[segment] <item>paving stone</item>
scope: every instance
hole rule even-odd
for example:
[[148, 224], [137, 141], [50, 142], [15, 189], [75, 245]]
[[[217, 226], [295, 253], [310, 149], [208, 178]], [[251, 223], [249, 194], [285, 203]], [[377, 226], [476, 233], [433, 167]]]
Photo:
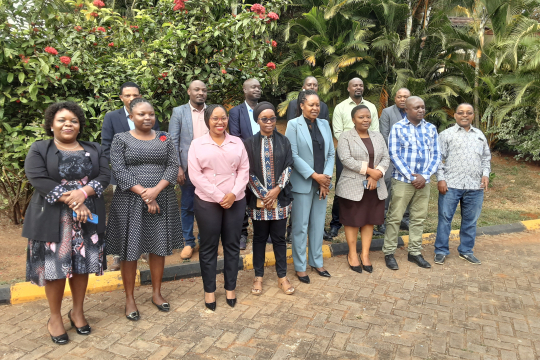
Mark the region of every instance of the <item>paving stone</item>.
[[[0, 359], [152, 359], [205, 359], [234, 360], [307, 359], [446, 360], [531, 360], [540, 358], [540, 260], [540, 232], [478, 237], [475, 252], [482, 254], [483, 265], [473, 266], [459, 260], [452, 241], [450, 255], [444, 265], [425, 270], [406, 261], [406, 251], [399, 250], [395, 254], [401, 269], [394, 272], [378, 265], [372, 274], [353, 274], [347, 266], [345, 255], [324, 260], [325, 266], [333, 276], [329, 279], [312, 277], [312, 284], [302, 284], [295, 280], [293, 265], [289, 265], [288, 272], [297, 290], [293, 296], [284, 296], [273, 282], [268, 282], [261, 297], [250, 296], [253, 271], [240, 271], [237, 284], [238, 305], [232, 309], [223, 304], [224, 294], [218, 294], [218, 308], [216, 312], [206, 311], [201, 299], [202, 283], [200, 278], [163, 283], [162, 293], [171, 300], [172, 312], [161, 313], [150, 304], [151, 286], [136, 288], [135, 294], [142, 317], [140, 322], [131, 323], [122, 316], [124, 294], [120, 291], [87, 295], [85, 306], [87, 318], [93, 329], [91, 336], [78, 336], [65, 319], [71, 342], [65, 346], [53, 346], [45, 327], [49, 314], [46, 301], [0, 306]], [[384, 254], [375, 251], [371, 256], [373, 264], [384, 264]], [[61, 312], [65, 315], [72, 306], [68, 297]], [[433, 253], [433, 245], [425, 245], [424, 257]], [[223, 275], [217, 275], [218, 288], [223, 287]], [[268, 268], [269, 277], [276, 276], [274, 268]], [[517, 255], [520, 259], [518, 266], [513, 260]]]

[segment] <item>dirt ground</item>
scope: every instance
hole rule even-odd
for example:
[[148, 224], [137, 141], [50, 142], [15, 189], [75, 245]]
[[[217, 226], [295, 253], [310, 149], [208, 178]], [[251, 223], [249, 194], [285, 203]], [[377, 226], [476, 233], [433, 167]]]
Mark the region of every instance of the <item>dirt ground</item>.
[[[492, 160], [492, 183], [485, 196], [482, 214], [477, 226], [487, 226], [540, 218], [540, 165], [518, 161], [510, 156], [494, 154]], [[11, 225], [5, 216], [0, 211], [0, 285], [25, 281], [26, 251], [27, 239], [21, 237], [22, 226]], [[436, 182], [433, 177], [431, 185], [431, 194], [428, 217], [425, 223], [424, 232], [436, 232], [437, 220], [437, 193]], [[165, 259], [167, 265], [187, 262], [180, 258], [180, 250], [175, 250], [173, 254]], [[334, 190], [330, 191], [328, 202], [326, 225], [331, 221], [331, 209], [334, 196]], [[452, 225], [452, 229], [459, 229], [460, 221], [459, 207]], [[110, 186], [105, 193], [107, 207], [112, 197], [112, 190]], [[343, 228], [333, 242], [345, 242]], [[286, 122], [280, 121], [277, 126], [279, 132], [285, 133]], [[146, 269], [148, 265], [139, 260], [139, 269]], [[251, 242], [248, 243], [248, 248], [242, 254], [251, 253]], [[193, 258], [187, 261], [198, 261], [198, 252], [195, 252]], [[249, 231], [249, 242], [252, 238], [251, 222], [248, 231]], [[271, 245], [267, 245], [267, 251], [271, 251]], [[197, 234], [197, 228], [195, 223], [195, 237]], [[180, 191], [176, 191], [180, 200]], [[109, 266], [112, 262], [110, 256]]]

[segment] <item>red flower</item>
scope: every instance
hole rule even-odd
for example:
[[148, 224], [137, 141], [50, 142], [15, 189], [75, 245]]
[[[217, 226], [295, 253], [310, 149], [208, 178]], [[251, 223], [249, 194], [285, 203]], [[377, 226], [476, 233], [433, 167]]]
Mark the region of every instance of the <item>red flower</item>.
[[66, 65], [69, 65], [71, 61], [71, 58], [66, 56], [61, 56], [60, 58], [60, 62], [61, 62]]
[[19, 103], [21, 102], [20, 99], [17, 99], [16, 102]]
[[165, 72], [161, 74], [162, 78], [163, 78], [167, 77], [168, 73], [166, 72]]
[[103, 1], [99, 0], [95, 0], [93, 3], [93, 5], [99, 8], [105, 7], [105, 3]]
[[68, 79], [70, 79], [71, 76], [68, 74], [67, 73], [65, 77]]
[[69, 68], [73, 71], [77, 71], [80, 69], [76, 66], [72, 66]]
[[97, 27], [97, 29], [95, 30], [99, 31], [106, 32], [106, 29], [103, 27]]
[[277, 15], [275, 12], [271, 12], [267, 14], [269, 15], [268, 16], [270, 19], [275, 21], [279, 19], [278, 13]]
[[232, 14], [233, 17], [235, 18], [237, 15], [236, 14]]
[[79, 32], [82, 31], [82, 27], [80, 26], [75, 26], [74, 29]]
[[173, 9], [173, 11], [184, 10], [185, 8], [185, 0], [174, 0], [175, 5], [176, 4]]
[[255, 3], [257, 4], [252, 5], [250, 10], [260, 15], [264, 14], [266, 10], [265, 9], [261, 4]]
[[81, 8], [85, 5], [83, 4], [80, 4], [76, 5], [76, 7]]
[[58, 53], [58, 52], [55, 48], [48, 46], [46, 47], [45, 47], [44, 51], [53, 55], [57, 55]]
[[159, 139], [163, 142], [167, 140], [167, 137], [165, 135], [161, 135]]
[[265, 43], [270, 44], [270, 41], [268, 40], [265, 41], [267, 42]]
[[99, 45], [95, 42], [92, 44], [95, 46]]
[[25, 58], [23, 55], [22, 60], [24, 63], [28, 63], [29, 62], [29, 58]]
[[260, 13], [259, 18], [262, 19], [266, 18], [266, 15], [265, 14], [261, 14]]
[[110, 47], [114, 47], [114, 43], [112, 42], [107, 45]]
[[54, 66], [56, 67], [54, 68], [59, 69], [59, 66], [57, 65]]
[[276, 64], [272, 62], [268, 62], [270, 63], [267, 63], [267, 67], [272, 70], [275, 70], [276, 68]]
[[228, 72], [224, 69], [221, 70], [222, 74], [226, 74]]
[[135, 25], [131, 25], [130, 28], [136, 29], [140, 28], [139, 27]]
[[277, 42], [273, 40], [272, 43], [272, 47], [277, 47]]
[[99, 15], [99, 14], [95, 12], [93, 12], [89, 14], [91, 15], [89, 16], [98, 17]]

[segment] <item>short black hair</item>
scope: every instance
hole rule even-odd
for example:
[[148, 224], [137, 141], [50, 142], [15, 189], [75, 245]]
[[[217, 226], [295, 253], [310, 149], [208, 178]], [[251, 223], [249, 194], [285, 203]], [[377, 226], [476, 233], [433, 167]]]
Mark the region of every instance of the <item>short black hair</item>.
[[125, 88], [137, 88], [139, 91], [140, 93], [140, 88], [136, 83], [132, 82], [125, 82], [125, 83], [121, 85], [120, 90], [120, 95], [122, 95]]
[[301, 107], [300, 105], [304, 103], [306, 100], [308, 96], [314, 95], [318, 97], [319, 97], [318, 93], [316, 91], [312, 90], [304, 90], [299, 92], [297, 103], [297, 117], [299, 117], [302, 113]]
[[219, 104], [211, 104], [207, 106], [204, 112], [204, 120], [207, 127], [210, 128], [209, 124], [209, 120], [212, 115], [214, 110], [218, 108], [222, 108], [225, 112], [227, 115], [227, 111], [223, 105]]
[[45, 121], [43, 126], [48, 136], [54, 136], [52, 129], [52, 127], [56, 113], [63, 109], [67, 110], [71, 112], [78, 118], [80, 125], [80, 131], [77, 138], [82, 134], [84, 129], [86, 120], [84, 112], [80, 106], [74, 102], [68, 101], [64, 102], [60, 102], [52, 104], [46, 109], [44, 114], [45, 118]]
[[[351, 118], [355, 118], [354, 117], [357, 111], [361, 110], [362, 109], [366, 109], [370, 110], [369, 109], [366, 105], [358, 105], [354, 107], [351, 112]], [[370, 113], [371, 115], [371, 112]]]
[[133, 108], [138, 104], [144, 103], [148, 103], [149, 105], [153, 107], [152, 103], [148, 100], [144, 98], [140, 97], [142, 98], [136, 98], [132, 100], [129, 106], [129, 112], [131, 113]]
[[465, 102], [463, 103], [461, 103], [456, 107], [455, 112], [457, 112], [458, 108], [462, 106], [470, 106], [473, 110], [474, 113], [474, 106], [472, 104]]

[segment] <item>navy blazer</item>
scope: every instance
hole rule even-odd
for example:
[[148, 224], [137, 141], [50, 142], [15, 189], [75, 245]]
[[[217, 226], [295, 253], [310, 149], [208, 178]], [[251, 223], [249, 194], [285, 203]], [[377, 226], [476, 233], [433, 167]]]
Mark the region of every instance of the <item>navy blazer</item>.
[[[130, 131], [130, 128], [127, 119], [124, 106], [117, 110], [109, 112], [105, 115], [102, 127], [101, 140], [101, 144], [105, 155], [110, 162], [110, 148], [115, 134]], [[153, 129], [157, 131], [161, 128], [157, 118]], [[112, 174], [110, 184], [117, 185]]]
[[229, 131], [230, 135], [239, 137], [243, 140], [247, 139], [254, 135], [252, 130], [250, 117], [249, 116], [247, 107], [245, 101], [239, 105], [231, 109], [229, 113]]
[[[42, 140], [33, 143], [26, 157], [25, 164], [25, 172], [28, 179], [35, 190], [25, 216], [22, 236], [33, 240], [51, 242], [60, 242], [60, 216], [63, 203], [57, 202], [50, 204], [45, 198], [56, 186], [61, 184], [62, 179], [58, 170], [59, 160], [58, 155], [59, 151], [53, 140]], [[107, 159], [100, 145], [94, 142], [78, 141], [84, 150], [89, 153], [92, 164], [92, 169], [89, 179], [99, 181], [104, 189], [108, 186], [111, 175]], [[104, 200], [102, 196], [94, 199], [98, 217], [97, 234], [105, 233], [105, 223], [106, 217]]]

